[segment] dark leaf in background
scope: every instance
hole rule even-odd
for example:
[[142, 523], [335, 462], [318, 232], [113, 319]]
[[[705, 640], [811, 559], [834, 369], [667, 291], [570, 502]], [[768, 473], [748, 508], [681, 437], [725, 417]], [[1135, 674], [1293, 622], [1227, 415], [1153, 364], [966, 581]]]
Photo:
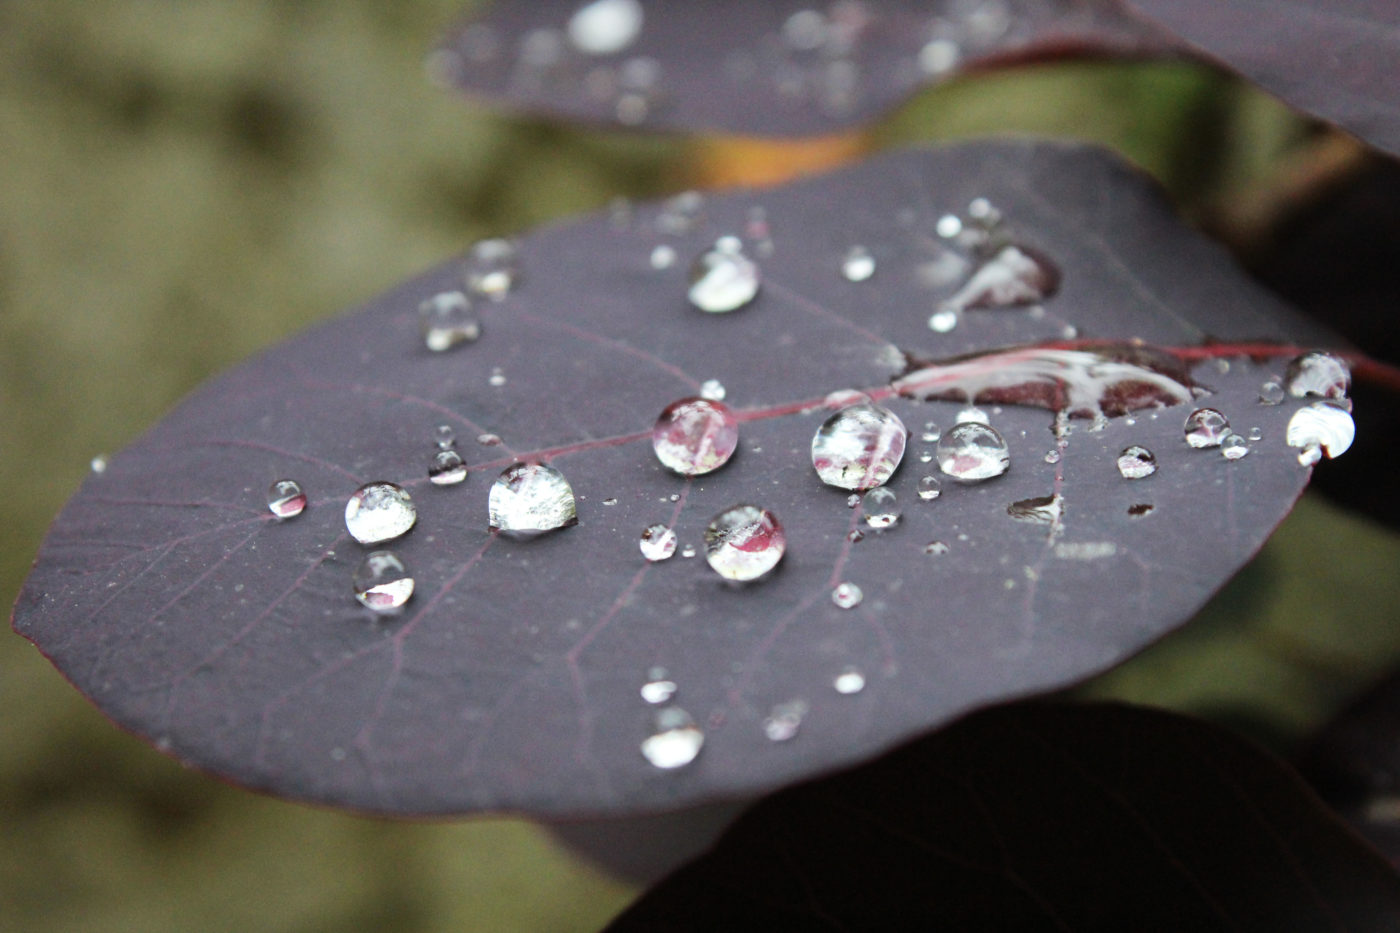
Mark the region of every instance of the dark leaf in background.
[[[215, 379], [87, 482], [55, 523], [17, 605], [13, 623], [112, 718], [188, 763], [281, 795], [398, 814], [518, 809], [545, 815], [629, 815], [751, 795], [869, 757], [977, 706], [1062, 686], [1114, 665], [1185, 620], [1262, 545], [1308, 479], [1283, 437], [1294, 404], [1260, 406], [1260, 383], [1283, 372], [1285, 359], [1204, 361], [1192, 373], [1239, 430], [1263, 432], [1241, 461], [1186, 447], [1181, 429], [1190, 404], [1075, 425], [1059, 451], [1047, 409], [986, 404], [991, 423], [1007, 438], [1011, 467], [1006, 476], [920, 499], [921, 477], [937, 474], [925, 423], [951, 428], [962, 402], [886, 399], [912, 432], [903, 465], [890, 482], [904, 517], [883, 531], [864, 526], [846, 491], [819, 482], [808, 449], [834, 391], [863, 387], [883, 397], [906, 362], [1063, 338], [1074, 327], [1081, 338], [1197, 348], [1205, 339], [1328, 342], [1328, 336], [1250, 283], [1219, 250], [1181, 226], [1147, 179], [1099, 150], [1018, 141], [899, 153], [777, 190], [681, 200], [544, 229], [520, 244], [521, 283], [502, 301], [480, 300], [481, 339], [438, 354], [425, 350], [418, 328], [419, 303], [462, 282], [462, 264], [452, 261]], [[374, 618], [351, 598], [351, 575], [367, 550], [346, 535], [344, 503], [362, 482], [401, 482], [418, 504], [417, 526], [390, 546], [413, 572], [418, 589], [399, 617]], [[658, 412], [715, 378], [742, 419], [738, 453], [720, 470], [688, 481], [660, 467], [648, 439]], [[929, 314], [975, 280], [973, 235], [1000, 213], [991, 237], [1058, 265], [1057, 291], [1041, 304], [966, 311], [952, 331], [932, 331]], [[578, 525], [524, 541], [487, 531], [487, 488], [512, 459], [550, 460], [577, 492]], [[701, 546], [710, 517], [740, 502], [769, 508], [785, 526], [789, 552], [771, 577], [745, 586], [730, 585], [684, 548]], [[737, 235], [764, 275], [756, 300], [731, 314], [706, 314], [687, 304], [686, 267], [722, 235]], [[656, 666], [678, 687], [672, 705], [688, 712], [707, 736], [697, 760], [672, 772], [651, 766], [640, 750], [658, 712], [638, 694]], [[471, 473], [461, 486], [434, 487], [425, 480], [439, 423], [454, 427]], [[304, 515], [277, 522], [263, 504], [269, 483], [294, 477], [312, 500]], [[649, 565], [639, 550], [641, 530], [657, 522], [674, 526], [682, 551]], [[1133, 443], [1156, 453], [1156, 475], [1125, 481], [1115, 459]], [[836, 606], [832, 588], [849, 580], [865, 593], [853, 609]], [[853, 245], [870, 253], [874, 274], [851, 282]], [[1058, 495], [1053, 507], [1018, 506], [1012, 504]], [[1093, 385], [1070, 373], [1069, 390]]]
[[608, 931], [939, 929], [1041, 931], [1375, 931], [1400, 929], [1400, 878], [1325, 807], [1290, 769], [1264, 751], [1220, 729], [1178, 715], [1120, 706], [1059, 707], [1022, 704], [984, 711], [859, 769], [784, 791], [757, 804], [728, 831], [713, 851], [654, 888], [610, 926]]
[[1293, 106], [1335, 124], [1392, 155], [1400, 154], [1400, 87], [1394, 79], [1400, 58], [1400, 4], [1388, 0], [1207, 0], [1125, 0], [1130, 10], [1184, 38], [1208, 57], [1244, 75]]
[[702, 3], [660, 3], [655, 0], [603, 0], [597, 3], [503, 0], [455, 32], [432, 60], [436, 78], [513, 109], [599, 123], [764, 136], [818, 135], [866, 123], [925, 86], [975, 68], [1064, 55], [1160, 53], [1169, 48], [1156, 31], [1125, 15], [1112, 0], [1011, 0], [1007, 2], [930, 4], [916, 0], [834, 4], [825, 12], [797, 0], [714, 0]]

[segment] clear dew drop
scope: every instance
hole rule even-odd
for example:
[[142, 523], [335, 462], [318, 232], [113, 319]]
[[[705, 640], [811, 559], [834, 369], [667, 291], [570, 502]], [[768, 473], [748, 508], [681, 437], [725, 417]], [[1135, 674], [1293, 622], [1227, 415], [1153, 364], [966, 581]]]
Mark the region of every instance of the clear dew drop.
[[489, 527], [493, 530], [516, 535], [533, 535], [573, 525], [577, 520], [575, 497], [569, 483], [559, 471], [547, 465], [517, 462], [504, 470], [491, 487], [488, 499]]
[[1252, 442], [1257, 442], [1262, 440], [1264, 435], [1262, 428], [1256, 426], [1249, 429], [1247, 435], [1247, 439]]
[[921, 440], [925, 443], [935, 443], [940, 439], [941, 431], [936, 423], [929, 421], [924, 424]]
[[715, 516], [709, 523], [704, 535], [706, 560], [715, 572], [726, 579], [741, 582], [753, 581], [765, 575], [777, 565], [786, 550], [786, 536], [781, 524], [771, 512], [752, 505], [737, 505]]
[[1350, 371], [1346, 363], [1337, 357], [1321, 352], [1308, 352], [1289, 362], [1285, 375], [1284, 385], [1289, 395], [1295, 398], [1315, 397], [1337, 400], [1347, 398], [1351, 383]]
[[850, 248], [843, 258], [841, 265], [841, 274], [844, 279], [853, 283], [868, 281], [874, 274], [876, 270], [876, 261], [869, 249], [861, 245], [855, 245]]
[[797, 736], [808, 709], [808, 705], [800, 699], [774, 705], [763, 722], [762, 727], [765, 735], [770, 741], [777, 742], [789, 741]]
[[639, 543], [641, 553], [648, 562], [656, 562], [666, 560], [673, 556], [677, 548], [677, 536], [674, 530], [662, 522], [647, 526], [641, 533]]
[[935, 230], [940, 237], [951, 240], [961, 234], [963, 227], [962, 220], [957, 215], [949, 213], [941, 216], [936, 223]]
[[644, 10], [639, 0], [594, 0], [577, 9], [568, 21], [566, 32], [570, 41], [577, 50], [589, 55], [609, 55], [622, 51], [632, 44], [640, 34], [644, 23]]
[[451, 425], [447, 424], [441, 424], [436, 427], [434, 434], [436, 443], [439, 448], [444, 449], [450, 448], [454, 446], [456, 441], [456, 436], [455, 431]]
[[977, 482], [1001, 476], [1010, 468], [1010, 458], [1008, 445], [1000, 433], [990, 426], [976, 422], [961, 422], [945, 433], [937, 445], [936, 452], [939, 468], [945, 474], [961, 482]]
[[400, 558], [390, 550], [375, 550], [366, 555], [354, 573], [352, 579], [353, 591], [356, 599], [365, 606], [377, 612], [390, 612], [398, 609], [407, 603], [414, 591], [415, 581]]
[[280, 519], [289, 519], [302, 514], [307, 504], [307, 496], [298, 482], [290, 479], [281, 479], [272, 483], [267, 494], [267, 505], [272, 514]]
[[498, 388], [507, 385], [507, 378], [500, 367], [493, 367], [488, 380], [489, 385]]
[[897, 415], [885, 408], [871, 403], [860, 403], [841, 409], [826, 420], [815, 433], [811, 447], [812, 462], [820, 479], [828, 485], [850, 490], [865, 490], [882, 485], [888, 481], [898, 467], [904, 454], [908, 432]]
[[475, 440], [479, 445], [491, 447], [499, 446], [503, 443], [501, 438], [497, 435], [492, 433], [483, 433], [478, 435]]
[[840, 609], [853, 609], [863, 601], [863, 592], [857, 584], [844, 580], [833, 588], [831, 594], [831, 600]]
[[648, 681], [642, 685], [639, 692], [644, 701], [652, 705], [659, 705], [669, 702], [676, 694], [678, 687], [675, 682], [667, 678], [665, 670], [650, 672]]
[[682, 558], [687, 559], [695, 557], [697, 553], [697, 549], [692, 545], [685, 545], [680, 552]]
[[1117, 459], [1117, 467], [1120, 474], [1126, 479], [1132, 480], [1145, 478], [1154, 474], [1157, 470], [1157, 463], [1155, 455], [1148, 449], [1139, 445], [1132, 445], [1122, 450]]
[[1061, 274], [1047, 259], [1031, 251], [1008, 245], [978, 268], [958, 292], [944, 302], [943, 309], [957, 311], [1019, 307], [1041, 302], [1056, 291]]
[[1325, 456], [1330, 459], [1341, 455], [1351, 446], [1355, 437], [1355, 425], [1351, 413], [1340, 405], [1330, 401], [1318, 401], [1301, 408], [1291, 417], [1286, 430], [1286, 443], [1291, 447], [1301, 449], [1297, 459], [1303, 466], [1312, 466]]
[[350, 496], [345, 509], [345, 523], [350, 534], [361, 544], [370, 545], [392, 540], [408, 532], [416, 521], [416, 510], [407, 491], [392, 482], [377, 481], [363, 485]]
[[702, 311], [713, 313], [725, 313], [734, 311], [750, 303], [757, 295], [761, 282], [761, 274], [757, 265], [743, 254], [738, 238], [727, 237], [717, 241], [716, 246], [697, 257], [690, 269], [687, 297], [692, 305]]
[[725, 399], [727, 392], [726, 388], [718, 379], [708, 379], [700, 386], [700, 398], [715, 402], [719, 402]]
[[449, 447], [437, 450], [430, 463], [428, 471], [428, 479], [434, 486], [447, 486], [462, 483], [467, 477], [467, 466], [463, 458], [454, 448]]
[[1248, 454], [1250, 449], [1245, 438], [1237, 433], [1231, 433], [1221, 442], [1221, 453], [1224, 458], [1232, 461], [1241, 459]]
[[928, 318], [928, 328], [937, 333], [948, 333], [956, 329], [959, 321], [959, 314], [957, 310], [949, 308], [944, 308], [937, 311]]
[[738, 446], [738, 421], [733, 412], [723, 403], [701, 397], [679, 399], [662, 411], [655, 422], [652, 433], [653, 449], [659, 461], [667, 468], [681, 475], [694, 476], [712, 472], [728, 462]]
[[683, 710], [675, 707], [669, 707], [657, 711], [654, 724], [655, 731], [642, 742], [640, 748], [642, 754], [650, 764], [659, 769], [671, 770], [690, 764], [698, 755], [705, 741], [705, 734], [694, 722], [691, 716]]
[[938, 498], [941, 494], [941, 482], [936, 476], [930, 475], [922, 476], [917, 485], [917, 494], [920, 499], [926, 501], [931, 501]]
[[459, 291], [449, 291], [437, 294], [423, 301], [419, 307], [420, 328], [425, 346], [432, 352], [443, 352], [459, 345], [477, 340], [481, 331], [480, 320], [466, 295]]
[[852, 529], [847, 533], [846, 538], [847, 541], [853, 544], [858, 543], [864, 539], [865, 535], [860, 529]]
[[956, 42], [946, 38], [936, 38], [923, 45], [917, 54], [917, 62], [920, 70], [927, 76], [937, 76], [945, 74], [956, 67], [961, 57], [961, 51]]
[[1202, 408], [1194, 411], [1187, 417], [1183, 427], [1185, 439], [1191, 447], [1199, 449], [1220, 446], [1230, 431], [1228, 419], [1219, 411], [1209, 408]]
[[91, 458], [89, 466], [92, 473], [100, 475], [106, 471], [108, 464], [108, 457], [104, 454], [98, 454]]
[[847, 496], [846, 503], [847, 507], [853, 509], [859, 506], [861, 501], [861, 496], [857, 493], [852, 493]]
[[930, 542], [924, 546], [923, 551], [926, 555], [935, 556], [940, 556], [946, 554], [950, 549], [946, 542], [936, 540]]
[[1267, 406], [1275, 406], [1283, 403], [1287, 394], [1282, 384], [1278, 381], [1270, 380], [1263, 383], [1260, 388], [1258, 398], [1259, 404]]
[[519, 276], [516, 245], [510, 240], [498, 238], [479, 241], [469, 250], [464, 271], [465, 283], [469, 292], [498, 301], [506, 297], [517, 282]]
[[605, 506], [615, 506], [619, 500], [615, 497], [608, 497], [602, 500], [602, 504]]
[[870, 489], [863, 495], [861, 504], [864, 521], [872, 529], [886, 529], [898, 523], [902, 515], [895, 492], [884, 485]]
[[1051, 465], [1057, 464], [1061, 461], [1062, 457], [1061, 451], [1057, 448], [1052, 448], [1046, 452], [1043, 458], [1044, 462]]
[[860, 693], [866, 687], [866, 679], [863, 673], [857, 668], [853, 666], [847, 666], [834, 679], [833, 686], [836, 691], [843, 695], [852, 695]]
[[649, 258], [651, 268], [659, 271], [671, 268], [677, 260], [676, 250], [668, 244], [659, 244], [653, 248]]

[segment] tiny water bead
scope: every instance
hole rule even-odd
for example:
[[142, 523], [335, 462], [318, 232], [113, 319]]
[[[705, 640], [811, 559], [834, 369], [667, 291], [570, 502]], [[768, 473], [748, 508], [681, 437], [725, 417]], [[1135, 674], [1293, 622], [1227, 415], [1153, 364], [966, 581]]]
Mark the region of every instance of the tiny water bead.
[[577, 9], [568, 22], [566, 31], [570, 41], [579, 51], [589, 55], [609, 55], [622, 51], [633, 43], [641, 32], [644, 21], [644, 10], [639, 0], [594, 0]]
[[1251, 427], [1247, 434], [1247, 439], [1253, 442], [1257, 442], [1263, 439], [1264, 434], [1262, 428], [1258, 427]]
[[861, 245], [855, 245], [850, 248], [843, 258], [841, 265], [841, 274], [844, 279], [853, 283], [868, 281], [874, 274], [876, 270], [876, 261], [869, 249]]
[[503, 300], [514, 286], [519, 276], [517, 265], [517, 248], [511, 240], [498, 238], [479, 241], [469, 250], [464, 272], [464, 278], [469, 292], [498, 301]]
[[700, 398], [715, 402], [719, 402], [724, 400], [727, 394], [726, 388], [718, 379], [709, 379], [701, 384], [700, 391]]
[[840, 582], [832, 589], [831, 596], [832, 601], [839, 609], [853, 609], [863, 601], [863, 592], [857, 584], [847, 581]]
[[499, 367], [493, 367], [488, 380], [489, 384], [493, 387], [504, 387], [507, 383], [507, 379], [503, 370]]
[[647, 526], [641, 533], [639, 541], [640, 550], [645, 559], [650, 562], [656, 562], [668, 559], [675, 553], [677, 546], [677, 536], [674, 530], [662, 522]]
[[1286, 392], [1281, 382], [1270, 380], [1261, 385], [1258, 398], [1260, 405], [1275, 406], [1283, 403], [1286, 397]]
[[850, 490], [864, 490], [882, 485], [890, 479], [902, 460], [908, 433], [899, 417], [887, 409], [871, 403], [859, 403], [842, 409], [827, 419], [816, 431], [811, 446], [812, 462], [821, 480], [828, 485]]
[[925, 423], [921, 436], [921, 440], [926, 443], [935, 443], [941, 438], [941, 431], [936, 423], [931, 421]]
[[706, 560], [719, 575], [729, 580], [744, 582], [756, 580], [771, 571], [781, 559], [786, 549], [786, 536], [781, 524], [771, 512], [753, 505], [737, 505], [715, 516], [704, 533]]
[[1209, 408], [1203, 408], [1193, 411], [1187, 418], [1183, 428], [1186, 441], [1191, 447], [1199, 449], [1220, 446], [1226, 437], [1231, 433], [1228, 419], [1219, 411]]
[[948, 553], [950, 549], [946, 542], [936, 540], [930, 542], [924, 546], [923, 551], [926, 555], [935, 556], [940, 556]]
[[105, 473], [108, 465], [108, 457], [104, 454], [99, 454], [92, 457], [89, 464], [91, 472], [99, 475]]
[[416, 509], [408, 492], [398, 485], [387, 481], [375, 481], [362, 486], [350, 496], [345, 509], [345, 523], [350, 534], [361, 544], [372, 545], [397, 538], [408, 532], [416, 522]]
[[1231, 433], [1221, 443], [1221, 453], [1224, 458], [1232, 461], [1241, 459], [1249, 453], [1249, 448], [1245, 438], [1237, 433]]
[[419, 307], [420, 330], [427, 349], [434, 352], [443, 352], [463, 343], [472, 342], [479, 338], [481, 330], [480, 320], [466, 295], [459, 291], [450, 291], [437, 294], [423, 301]]
[[680, 399], [662, 411], [653, 427], [652, 442], [658, 460], [667, 468], [681, 475], [694, 476], [709, 473], [723, 466], [732, 456], [738, 445], [738, 421], [733, 412], [721, 402], [699, 397]]
[[808, 711], [808, 704], [800, 699], [774, 705], [762, 725], [765, 736], [771, 741], [776, 742], [788, 741], [796, 736]]
[[833, 686], [836, 691], [843, 695], [852, 695], [860, 693], [866, 687], [866, 679], [863, 673], [856, 667], [848, 666], [841, 671], [834, 679]]
[[667, 244], [659, 244], [653, 248], [649, 258], [650, 267], [659, 271], [671, 268], [675, 264], [677, 257], [675, 249]]
[[569, 483], [558, 470], [543, 464], [517, 462], [504, 470], [492, 485], [488, 498], [489, 526], [490, 530], [519, 535], [531, 535], [570, 526], [577, 522], [575, 497]]
[[1117, 458], [1117, 468], [1121, 475], [1126, 479], [1132, 480], [1145, 478], [1157, 473], [1157, 463], [1155, 455], [1148, 449], [1139, 445], [1133, 445], [1124, 449]]
[[1319, 401], [1300, 408], [1291, 418], [1286, 429], [1286, 442], [1290, 447], [1299, 448], [1298, 461], [1305, 466], [1315, 465], [1324, 455], [1329, 459], [1342, 455], [1351, 446], [1355, 437], [1355, 425], [1351, 413], [1337, 403], [1329, 401]]
[[352, 576], [353, 591], [356, 598], [363, 605], [377, 612], [389, 612], [400, 608], [407, 603], [414, 591], [415, 581], [400, 558], [389, 550], [376, 550], [366, 555]]
[[757, 295], [761, 282], [761, 274], [757, 265], [743, 254], [740, 243], [734, 238], [722, 238], [715, 247], [698, 256], [690, 268], [688, 296], [690, 303], [699, 310], [711, 313], [725, 313], [734, 311], [750, 303]]
[[477, 435], [476, 441], [479, 445], [491, 447], [500, 446], [503, 442], [499, 436], [493, 433], [482, 433]]
[[928, 320], [928, 328], [937, 333], [949, 333], [955, 329], [959, 321], [959, 314], [956, 309], [944, 308], [931, 315]]
[[307, 496], [298, 482], [290, 479], [283, 479], [272, 482], [267, 495], [267, 505], [272, 514], [280, 519], [292, 518], [302, 514], [307, 504]]
[[977, 422], [962, 422], [945, 432], [937, 445], [936, 454], [939, 467], [943, 473], [961, 482], [977, 482], [1001, 476], [1010, 468], [1010, 458], [1008, 445], [1000, 433], [988, 425]]
[[898, 523], [902, 515], [895, 492], [884, 485], [869, 490], [863, 495], [861, 503], [864, 521], [870, 528], [883, 529], [891, 527]]
[[922, 476], [917, 485], [917, 494], [920, 499], [926, 501], [931, 501], [938, 498], [941, 494], [941, 482], [936, 476], [930, 475]]
[[1346, 363], [1337, 357], [1321, 352], [1308, 352], [1290, 361], [1285, 373], [1284, 384], [1289, 395], [1295, 398], [1315, 397], [1337, 400], [1347, 398], [1351, 384], [1350, 372]]
[[654, 723], [655, 731], [641, 743], [641, 753], [652, 766], [665, 770], [671, 770], [690, 764], [698, 755], [705, 741], [705, 735], [686, 711], [676, 707], [668, 707], [657, 711]]
[[664, 669], [657, 669], [649, 673], [649, 680], [643, 684], [639, 691], [643, 700], [649, 704], [658, 705], [669, 702], [675, 695], [679, 686], [673, 681], [669, 679]]
[[439, 449], [434, 455], [428, 469], [428, 479], [435, 486], [446, 486], [458, 484], [466, 480], [468, 472], [466, 462], [454, 448], [448, 447]]
[[435, 440], [438, 447], [444, 449], [450, 448], [454, 446], [456, 441], [456, 436], [455, 431], [451, 425], [447, 424], [439, 424], [435, 430]]

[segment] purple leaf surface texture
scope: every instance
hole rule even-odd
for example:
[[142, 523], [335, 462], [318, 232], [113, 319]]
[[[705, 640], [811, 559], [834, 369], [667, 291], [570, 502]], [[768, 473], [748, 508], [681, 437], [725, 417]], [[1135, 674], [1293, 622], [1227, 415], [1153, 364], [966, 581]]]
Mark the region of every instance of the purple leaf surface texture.
[[741, 817], [712, 851], [654, 888], [608, 928], [611, 933], [645, 930], [781, 929], [785, 930], [926, 929], [1049, 931], [1384, 931], [1400, 930], [1400, 877], [1336, 818], [1282, 762], [1224, 731], [1176, 715], [1118, 706], [1061, 707], [1021, 704], [984, 711], [864, 767], [778, 793]]
[[[1071, 342], [1131, 341], [1123, 358], [1222, 340], [1326, 345], [1328, 336], [1247, 281], [1217, 249], [1182, 227], [1146, 178], [1099, 150], [1028, 142], [989, 142], [941, 150], [905, 151], [780, 189], [677, 199], [543, 229], [519, 243], [517, 284], [500, 300], [479, 300], [480, 339], [431, 353], [419, 333], [419, 303], [463, 283], [463, 262], [450, 262], [213, 380], [86, 483], [55, 522], [15, 609], [14, 624], [113, 719], [187, 763], [284, 796], [398, 814], [518, 809], [544, 815], [623, 815], [749, 796], [871, 756], [976, 707], [1065, 685], [1116, 664], [1187, 619], [1259, 546], [1294, 503], [1309, 476], [1283, 438], [1297, 404], [1260, 405], [1260, 383], [1283, 372], [1284, 357], [1206, 359], [1179, 377], [1243, 432], [1260, 429], [1246, 456], [1234, 461], [1182, 439], [1190, 402], [1062, 423], [1042, 406], [1034, 373]], [[813, 470], [812, 435], [855, 390], [866, 390], [909, 426], [908, 452], [889, 482], [903, 516], [879, 529]], [[417, 589], [399, 613], [374, 614], [352, 598], [352, 577], [368, 550], [346, 534], [345, 503], [358, 486], [381, 479], [403, 485], [417, 506], [417, 525], [388, 545], [411, 571]], [[739, 422], [738, 450], [723, 468], [687, 479], [661, 466], [650, 441], [657, 414], [716, 379]], [[515, 461], [551, 464], [576, 494], [577, 523], [527, 539], [488, 529], [488, 488]], [[965, 485], [939, 473], [932, 433], [952, 429], [966, 401], [905, 398], [890, 383], [953, 396], [1009, 372], [1000, 389], [976, 396], [1011, 458], [1005, 476]], [[739, 503], [767, 509], [786, 531], [787, 553], [771, 574], [744, 585], [722, 578], [706, 563], [704, 535], [711, 518]], [[757, 297], [731, 313], [704, 313], [687, 302], [687, 266], [722, 238], [762, 272]], [[968, 298], [989, 242], [1034, 265], [1045, 300], [982, 308]], [[656, 768], [640, 749], [682, 711], [691, 718], [681, 738], [704, 745], [684, 767]], [[457, 486], [427, 482], [438, 425], [453, 427], [469, 476]], [[310, 498], [304, 514], [279, 521], [265, 507], [269, 483], [295, 478]], [[1055, 353], [1021, 350], [900, 376], [913, 361], [1049, 342]], [[674, 529], [679, 547], [668, 561], [644, 560], [640, 533], [656, 523]], [[1115, 461], [1132, 444], [1155, 452], [1156, 474], [1127, 481]], [[1103, 373], [1093, 366], [1054, 385], [1075, 397]], [[966, 303], [951, 329], [931, 330], [930, 312]], [[851, 275], [854, 246], [873, 261], [873, 275]], [[926, 500], [926, 475], [942, 479], [941, 496]]]
[[1113, 0], [996, 0], [932, 3], [898, 0], [838, 3], [823, 11], [796, 0], [714, 0], [705, 3], [663, 4], [654, 0], [603, 0], [593, 3], [502, 0], [452, 34], [431, 62], [436, 78], [517, 110], [598, 123], [769, 136], [819, 135], [868, 122], [923, 87], [971, 69], [1014, 61], [1072, 54], [1161, 53], [1167, 46], [1154, 29], [1123, 13]]
[[1291, 105], [1337, 125], [1392, 155], [1400, 155], [1400, 88], [1394, 78], [1400, 62], [1400, 5], [1390, 0], [1232, 0], [1226, 4], [1214, 0], [1127, 0], [1128, 8], [1176, 34], [1209, 57], [1246, 76]]

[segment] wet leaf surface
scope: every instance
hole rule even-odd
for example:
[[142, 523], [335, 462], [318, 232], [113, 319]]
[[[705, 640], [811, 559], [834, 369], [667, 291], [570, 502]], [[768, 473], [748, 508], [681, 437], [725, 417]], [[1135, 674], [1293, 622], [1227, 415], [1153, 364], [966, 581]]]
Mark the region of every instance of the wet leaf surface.
[[[906, 363], [1065, 337], [1197, 348], [1205, 338], [1326, 344], [1328, 336], [1248, 282], [1219, 251], [1178, 224], [1149, 182], [1101, 151], [1034, 143], [988, 143], [898, 154], [778, 190], [707, 197], [682, 225], [671, 207], [652, 205], [541, 230], [520, 244], [521, 281], [503, 301], [480, 301], [481, 338], [439, 354], [425, 349], [417, 327], [419, 302], [459, 282], [464, 264], [454, 260], [215, 379], [87, 482], [55, 523], [15, 610], [14, 624], [114, 720], [190, 764], [282, 795], [399, 814], [521, 809], [545, 815], [628, 814], [751, 795], [867, 757], [977, 706], [1065, 685], [1114, 665], [1188, 618], [1253, 553], [1290, 507], [1308, 478], [1282, 437], [1295, 404], [1259, 406], [1258, 389], [1285, 361], [1211, 360], [1186, 364], [1214, 407], [1263, 437], [1241, 461], [1186, 446], [1180, 429], [1190, 404], [1110, 418], [1097, 432], [1076, 419], [1055, 463], [1054, 416], [1042, 407], [984, 406], [1008, 446], [1010, 472], [974, 486], [944, 478], [938, 499], [920, 499], [920, 478], [936, 471], [925, 423], [951, 427], [963, 403], [898, 398], [889, 387]], [[881, 531], [816, 476], [808, 451], [830, 392], [866, 387], [910, 427], [909, 449], [890, 483], [904, 515]], [[929, 313], [970, 275], [968, 248], [937, 233], [946, 214], [982, 213], [982, 197], [1004, 216], [995, 233], [1055, 262], [1060, 289], [1041, 306], [968, 311], [950, 332], [930, 330]], [[417, 589], [399, 616], [375, 616], [353, 599], [350, 578], [368, 550], [345, 533], [345, 500], [370, 480], [399, 482], [418, 506], [415, 528], [389, 545], [413, 572]], [[724, 468], [688, 480], [661, 468], [649, 439], [658, 412], [713, 378], [740, 419], [740, 448]], [[526, 541], [488, 531], [487, 487], [516, 458], [550, 462], [577, 494], [577, 523]], [[788, 552], [773, 574], [747, 586], [725, 582], [697, 555], [709, 519], [739, 502], [768, 508], [784, 526]], [[754, 302], [730, 314], [705, 314], [686, 303], [686, 265], [723, 235], [745, 234], [764, 279]], [[672, 771], [653, 767], [640, 751], [656, 712], [639, 694], [657, 666], [676, 687], [671, 707], [686, 710], [705, 737], [696, 759]], [[439, 488], [426, 480], [440, 423], [452, 424], [470, 472], [464, 483]], [[303, 515], [279, 522], [264, 505], [269, 483], [294, 477], [310, 497]], [[671, 559], [651, 564], [640, 554], [640, 531], [660, 521], [674, 526], [680, 547]], [[1160, 469], [1146, 480], [1124, 481], [1114, 461], [1132, 443], [1153, 449]], [[1010, 503], [1056, 494], [1059, 518], [1048, 526], [1011, 519]], [[853, 242], [867, 246], [878, 264], [868, 281], [846, 282], [839, 269]], [[791, 739], [774, 742], [773, 709], [801, 711]], [[843, 610], [830, 597], [839, 581], [856, 583], [864, 600]], [[850, 667], [862, 673], [863, 690], [842, 692], [835, 682]], [[654, 269], [656, 245], [670, 245], [680, 260]]]
[[1400, 154], [1400, 92], [1393, 78], [1400, 56], [1400, 7], [1389, 0], [1240, 0], [1224, 4], [1209, 0], [1127, 0], [1127, 8], [1179, 35], [1209, 57], [1255, 81], [1290, 104], [1341, 127], [1393, 155]]
[[1400, 929], [1400, 877], [1340, 822], [1281, 761], [1225, 731], [1173, 714], [1116, 706], [1058, 707], [1021, 704], [984, 711], [862, 768], [778, 793], [743, 816], [708, 854], [653, 889], [609, 927], [609, 931], [749, 929], [951, 929], [1207, 931], [1255, 929], [1380, 931]]
[[[503, 0], [453, 33], [431, 62], [436, 78], [513, 109], [599, 123], [768, 136], [818, 135], [868, 122], [923, 87], [975, 68], [1075, 54], [1160, 53], [1168, 47], [1159, 34], [1105, 0], [1010, 0], [1006, 2], [929, 4], [907, 0], [874, 4], [835, 4], [827, 14], [796, 0], [744, 0], [683, 4], [642, 3], [643, 19], [633, 41], [614, 53], [589, 53], [572, 40], [571, 18], [585, 3]], [[601, 4], [628, 8], [631, 0]]]

